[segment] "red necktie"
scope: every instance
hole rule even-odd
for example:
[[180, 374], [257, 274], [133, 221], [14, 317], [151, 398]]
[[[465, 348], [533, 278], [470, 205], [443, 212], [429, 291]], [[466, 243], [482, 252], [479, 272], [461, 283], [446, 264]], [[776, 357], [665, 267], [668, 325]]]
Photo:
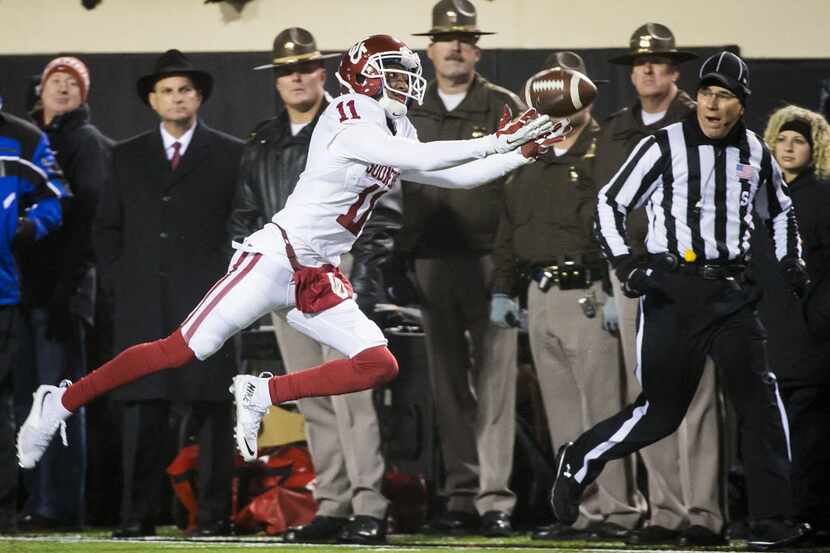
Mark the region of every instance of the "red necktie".
[[174, 142], [172, 145], [174, 152], [172, 158], [170, 159], [171, 169], [175, 171], [180, 162], [181, 158], [180, 150], [181, 146], [181, 142]]

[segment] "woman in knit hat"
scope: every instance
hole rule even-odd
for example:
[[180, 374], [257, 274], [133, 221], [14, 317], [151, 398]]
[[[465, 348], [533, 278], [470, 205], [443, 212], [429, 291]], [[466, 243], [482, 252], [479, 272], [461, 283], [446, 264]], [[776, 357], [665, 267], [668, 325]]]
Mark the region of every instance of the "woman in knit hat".
[[764, 139], [780, 164], [786, 179], [791, 186], [799, 176], [808, 176], [813, 172], [813, 177], [823, 180], [830, 178], [830, 126], [821, 114], [796, 106], [787, 106], [774, 112], [770, 118], [764, 134]]
[[[803, 305], [805, 317], [798, 316], [803, 310], [793, 297], [775, 292], [776, 286], [764, 286], [765, 295], [760, 306], [762, 317], [769, 333], [768, 343], [771, 367], [778, 378], [789, 421], [791, 446], [791, 481], [795, 516], [813, 527], [813, 541], [827, 541], [830, 528], [830, 480], [825, 476], [830, 468], [830, 446], [827, 439], [827, 430], [830, 426], [830, 404], [827, 399], [830, 388], [830, 306], [830, 180], [830, 127], [822, 115], [797, 106], [788, 106], [773, 112], [764, 134], [764, 139], [781, 168], [788, 185], [795, 209], [802, 241], [803, 254], [813, 286]], [[752, 259], [766, 257], [769, 253], [755, 246], [765, 229], [753, 236]], [[779, 277], [777, 270], [759, 274], [759, 281]]]

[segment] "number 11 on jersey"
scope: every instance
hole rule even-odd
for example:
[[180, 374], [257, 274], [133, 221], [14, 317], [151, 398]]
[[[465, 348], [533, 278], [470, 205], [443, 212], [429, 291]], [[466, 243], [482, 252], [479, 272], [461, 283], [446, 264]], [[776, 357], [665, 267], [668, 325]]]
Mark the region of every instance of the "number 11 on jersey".
[[340, 116], [340, 123], [352, 119], [360, 119], [360, 117], [357, 113], [355, 106], [355, 101], [356, 100], [352, 99], [346, 102], [339, 102], [336, 107]]
[[359, 195], [357, 199], [350, 207], [346, 214], [341, 215], [336, 218], [337, 222], [352, 234], [357, 236], [368, 218], [376, 202], [387, 191], [377, 185], [373, 185], [363, 190]]

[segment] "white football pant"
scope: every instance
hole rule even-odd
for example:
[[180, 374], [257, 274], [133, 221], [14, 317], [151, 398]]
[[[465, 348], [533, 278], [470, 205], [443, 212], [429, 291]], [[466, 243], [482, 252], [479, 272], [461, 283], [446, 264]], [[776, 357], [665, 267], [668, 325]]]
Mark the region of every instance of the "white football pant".
[[[185, 340], [198, 359], [204, 360], [219, 350], [228, 339], [270, 312], [293, 307], [295, 303], [295, 286], [292, 280], [293, 270], [287, 256], [279, 254], [264, 254], [240, 250], [232, 257], [227, 274], [212, 287], [181, 325], [181, 330]], [[354, 299], [348, 299], [333, 307], [315, 314], [304, 314], [295, 308], [290, 310], [287, 316], [288, 323], [300, 332], [350, 358], [367, 348], [388, 344], [380, 328], [360, 311]]]

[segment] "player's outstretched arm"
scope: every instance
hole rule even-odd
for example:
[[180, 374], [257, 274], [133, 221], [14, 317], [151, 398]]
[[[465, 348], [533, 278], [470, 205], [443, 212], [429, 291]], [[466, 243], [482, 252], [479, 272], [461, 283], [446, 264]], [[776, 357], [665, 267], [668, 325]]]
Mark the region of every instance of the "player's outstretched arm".
[[518, 119], [504, 123], [496, 133], [479, 138], [466, 140], [440, 141], [424, 143], [408, 138], [390, 135], [377, 125], [369, 124], [350, 124], [337, 133], [330, 147], [341, 156], [366, 163], [391, 166], [403, 171], [434, 171], [452, 167], [491, 155], [509, 152], [551, 131], [553, 123], [547, 115], [540, 116], [533, 110], [528, 110]]
[[473, 161], [450, 168], [434, 171], [402, 171], [402, 178], [407, 181], [411, 181], [446, 188], [455, 188], [470, 189], [491, 182], [526, 164], [531, 163], [541, 155], [545, 154], [557, 143], [563, 141], [572, 130], [569, 120], [563, 119], [555, 122], [552, 130], [540, 137], [525, 143], [520, 147], [506, 153], [489, 156], [483, 159]]
[[468, 189], [483, 185], [506, 175], [517, 168], [532, 162], [532, 158], [525, 157], [519, 149], [505, 154], [498, 154], [452, 167], [434, 171], [422, 171], [414, 170], [402, 171], [401, 176], [403, 180], [445, 188], [451, 188]]

